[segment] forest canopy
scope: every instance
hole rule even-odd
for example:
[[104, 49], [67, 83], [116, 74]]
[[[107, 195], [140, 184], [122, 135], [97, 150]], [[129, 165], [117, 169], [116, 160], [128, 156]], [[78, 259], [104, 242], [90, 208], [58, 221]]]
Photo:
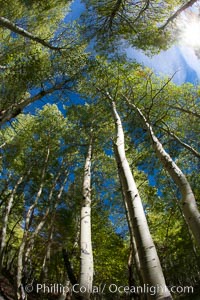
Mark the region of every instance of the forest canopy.
[[178, 70], [170, 74], [160, 74], [134, 58], [128, 57], [127, 48], [151, 57], [179, 44], [184, 38], [187, 47], [191, 47], [197, 61], [199, 56], [199, 45], [196, 38], [200, 32], [199, 17], [199, 1], [149, 0], [130, 1], [124, 0], [97, 1], [93, 0], [73, 1], [54, 0], [50, 1], [20, 0], [0, 1], [1, 14], [0, 19], [0, 168], [0, 298], [5, 300], [44, 299], [139, 299], [144, 300], [197, 299], [200, 292], [200, 178], [199, 174], [200, 168], [200, 109], [199, 105], [200, 89], [198, 78], [177, 85], [175, 78]]

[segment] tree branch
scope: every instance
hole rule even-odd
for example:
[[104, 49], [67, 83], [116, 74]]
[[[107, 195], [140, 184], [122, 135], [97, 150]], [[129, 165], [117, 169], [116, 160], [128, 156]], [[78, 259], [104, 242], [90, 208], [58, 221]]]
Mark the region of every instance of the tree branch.
[[119, 10], [121, 5], [122, 5], [123, 0], [117, 0], [111, 13], [109, 20], [109, 27], [111, 28], [113, 23], [113, 19], [114, 19]]
[[0, 26], [8, 29], [18, 34], [36, 42], [52, 50], [60, 50], [64, 48], [58, 48], [60, 47], [53, 46], [49, 43], [42, 39], [37, 36], [36, 36], [22, 28], [17, 25], [9, 20], [3, 17], [0, 17]]
[[146, 0], [145, 5], [143, 7], [140, 11], [137, 17], [135, 18], [134, 23], [137, 21], [138, 21], [138, 20], [145, 11], [149, 8], [150, 0]]
[[187, 109], [177, 106], [169, 106], [172, 108], [186, 113], [194, 116], [198, 118], [200, 118], [200, 114], [196, 112], [191, 111]]
[[75, 276], [72, 268], [71, 265], [68, 254], [68, 253], [63, 247], [62, 252], [63, 258], [66, 270], [67, 270], [67, 274], [71, 284], [72, 284], [72, 286], [76, 284], [77, 284], [78, 281], [77, 280]]
[[190, 7], [199, 0], [190, 0], [190, 1], [186, 3], [181, 7], [172, 15], [168, 18], [166, 22], [160, 27], [159, 28], [160, 30], [164, 30], [170, 22], [174, 21], [183, 11]]
[[44, 90], [35, 95], [35, 96], [24, 99], [20, 102], [16, 104], [14, 104], [6, 110], [0, 111], [0, 126], [6, 122], [17, 116], [17, 115], [21, 113], [24, 108], [28, 105], [42, 98], [47, 95], [52, 93], [57, 90], [59, 90], [65, 86], [65, 84], [71, 81], [71, 79], [68, 79], [46, 90]]
[[168, 129], [160, 128], [167, 133], [179, 143], [185, 148], [195, 155], [196, 157], [200, 159], [200, 153], [191, 146], [181, 140], [177, 135], [170, 131], [170, 129], [167, 124], [164, 123], [164, 124], [167, 128]]

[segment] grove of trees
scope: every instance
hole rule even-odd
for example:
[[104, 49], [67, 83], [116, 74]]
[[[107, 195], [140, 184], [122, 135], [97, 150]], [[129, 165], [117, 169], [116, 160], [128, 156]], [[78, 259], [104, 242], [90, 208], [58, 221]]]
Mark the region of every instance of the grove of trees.
[[0, 299], [6, 300], [45, 299], [139, 299], [144, 300], [197, 299], [200, 292], [200, 152], [199, 134], [200, 130], [200, 86], [198, 82], [176, 85], [173, 80], [175, 73], [170, 77], [157, 75], [150, 69], [127, 57], [126, 50], [129, 46], [143, 51], [148, 55], [152, 55], [177, 44], [180, 30], [176, 20], [190, 16], [191, 11], [199, 12], [198, 1], [150, 0], [129, 1], [125, 0], [97, 1], [93, 0], [71, 1], [11, 0], [0, 2], [0, 127], [0, 284]]

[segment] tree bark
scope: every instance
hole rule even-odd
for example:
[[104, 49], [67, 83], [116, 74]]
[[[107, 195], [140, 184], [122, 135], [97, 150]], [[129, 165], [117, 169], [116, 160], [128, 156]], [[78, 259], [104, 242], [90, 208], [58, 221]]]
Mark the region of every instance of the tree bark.
[[23, 261], [25, 248], [28, 237], [29, 230], [31, 223], [33, 215], [34, 210], [38, 202], [43, 190], [44, 184], [44, 180], [48, 162], [50, 153], [49, 147], [47, 150], [47, 154], [45, 160], [44, 165], [41, 176], [41, 182], [37, 193], [35, 199], [33, 203], [29, 208], [26, 215], [24, 233], [23, 235], [21, 244], [19, 249], [17, 267], [17, 279], [16, 277], [17, 284], [17, 288], [16, 295], [18, 300], [22, 300], [27, 299], [27, 296], [22, 283], [22, 279], [24, 266]]
[[197, 0], [191, 0], [189, 1], [182, 6], [170, 16], [164, 24], [165, 25], [160, 26], [159, 28], [160, 30], [164, 30], [168, 25], [169, 23], [173, 21], [184, 11], [188, 8], [192, 6], [193, 4], [197, 2]]
[[8, 272], [10, 269], [10, 261], [14, 260], [13, 259], [12, 255], [9, 255], [9, 253], [10, 249], [12, 253], [12, 246], [10, 245], [12, 241], [11, 240], [15, 231], [16, 226], [20, 223], [21, 219], [21, 215], [20, 217], [16, 222], [12, 228], [8, 238], [7, 239], [6, 245], [5, 248], [5, 267]]
[[132, 103], [126, 98], [128, 105], [133, 108], [137, 112], [146, 128], [150, 136], [153, 147], [158, 158], [179, 189], [182, 197], [182, 207], [183, 213], [188, 224], [198, 245], [200, 246], [200, 215], [192, 189], [186, 177], [177, 165], [172, 159], [168, 153], [166, 152], [158, 138], [155, 135], [153, 129], [140, 109], [136, 105]]
[[24, 37], [34, 41], [52, 50], [60, 50], [64, 48], [58, 48], [60, 47], [53, 46], [49, 43], [45, 41], [45, 40], [38, 37], [27, 31], [21, 27], [17, 25], [11, 21], [4, 17], [0, 17], [0, 26], [8, 29]]
[[63, 248], [62, 250], [63, 258], [66, 270], [67, 270], [67, 274], [70, 282], [73, 287], [78, 282], [74, 274], [70, 261], [68, 253], [66, 250], [66, 249]]
[[195, 156], [199, 159], [200, 159], [200, 152], [199, 152], [191, 146], [188, 144], [184, 142], [175, 134], [171, 131], [170, 130], [170, 129], [165, 123], [165, 126], [167, 126], [167, 129], [161, 128], [161, 130], [162, 130], [168, 134], [175, 140], [180, 144], [186, 149], [189, 151]]
[[[48, 274], [48, 266], [50, 261], [51, 253], [51, 248], [53, 240], [54, 225], [54, 221], [56, 216], [56, 209], [62, 196], [63, 191], [68, 178], [67, 174], [68, 172], [66, 169], [65, 174], [66, 176], [59, 191], [56, 201], [53, 208], [53, 212], [52, 214], [50, 226], [50, 230], [47, 243], [46, 252], [43, 260], [42, 269], [40, 275], [40, 282], [45, 282]], [[56, 185], [56, 183], [59, 176], [58, 176], [55, 182]]]
[[[32, 235], [31, 236], [26, 252], [25, 257], [25, 263], [26, 263], [32, 249], [33, 249], [36, 236], [37, 236], [42, 229], [45, 223], [50, 212], [50, 208], [52, 204], [53, 193], [55, 189], [56, 185], [61, 174], [62, 169], [60, 169], [60, 170], [56, 176], [52, 184], [47, 201], [49, 205], [48, 206], [41, 220], [36, 227]], [[55, 202], [53, 206], [53, 213], [55, 213], [56, 208], [59, 201], [62, 195], [62, 194], [64, 187], [65, 184], [67, 180], [67, 175], [65, 179], [66, 180], [64, 180], [57, 197]], [[67, 173], [67, 169], [65, 172], [65, 176]]]
[[166, 300], [173, 299], [166, 285], [164, 277], [160, 263], [155, 246], [152, 239], [148, 226], [145, 214], [140, 196], [137, 189], [136, 184], [134, 179], [128, 162], [126, 157], [124, 143], [124, 136], [122, 124], [119, 116], [116, 109], [115, 103], [111, 97], [107, 95], [112, 102], [112, 111], [114, 118], [116, 129], [117, 138], [116, 143], [116, 149], [120, 161], [118, 164], [119, 171], [121, 175], [124, 180], [124, 185], [126, 190], [128, 209], [130, 216], [136, 244], [138, 252], [141, 269], [142, 278], [145, 285], [149, 284], [148, 285], [155, 288], [156, 295], [151, 295], [151, 293], [148, 293], [147, 298], [150, 299], [162, 300]]
[[[140, 267], [141, 269], [138, 253], [137, 248], [134, 237], [134, 233], [133, 226], [131, 220], [130, 212], [129, 207], [129, 203], [128, 196], [126, 188], [126, 179], [123, 175], [119, 168], [118, 169], [118, 173], [120, 181], [122, 193], [123, 198], [124, 202], [126, 217], [129, 230], [130, 240], [130, 245], [131, 251], [133, 254], [133, 259], [135, 263], [136, 268], [140, 283], [141, 285], [143, 282], [141, 276], [141, 272]], [[119, 155], [116, 144], [113, 144], [114, 151], [115, 155], [116, 163], [117, 161], [117, 166], [120, 166], [121, 163]]]
[[[91, 137], [86, 157], [84, 170], [83, 183], [83, 205], [81, 211], [80, 243], [81, 249], [81, 253], [80, 276], [79, 285], [80, 295], [82, 299], [86, 300], [90, 299], [90, 295], [92, 291], [93, 277], [93, 255], [92, 251], [91, 230], [91, 171], [92, 149], [92, 139]], [[85, 292], [81, 292], [82, 289]]]
[[49, 263], [50, 263], [51, 255], [51, 248], [53, 240], [54, 231], [54, 227], [53, 223], [55, 219], [56, 218], [52, 218], [51, 227], [50, 225], [50, 230], [47, 243], [45, 255], [43, 261], [42, 267], [40, 275], [40, 281], [41, 283], [45, 283], [48, 277]]
[[0, 257], [0, 271], [3, 266], [4, 258], [4, 254], [6, 243], [6, 238], [8, 223], [9, 216], [13, 205], [14, 197], [16, 193], [17, 189], [22, 182], [24, 177], [25, 176], [21, 176], [18, 180], [14, 188], [13, 189], [6, 205], [6, 210], [3, 219], [2, 231], [1, 236], [1, 240]]

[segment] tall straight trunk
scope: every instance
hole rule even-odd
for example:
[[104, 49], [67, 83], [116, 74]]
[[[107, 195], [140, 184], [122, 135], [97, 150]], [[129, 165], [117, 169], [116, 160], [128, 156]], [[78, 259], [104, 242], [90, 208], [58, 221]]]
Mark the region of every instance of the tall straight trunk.
[[26, 265], [26, 267], [28, 267], [28, 263], [30, 256], [30, 254], [34, 246], [35, 241], [35, 237], [36, 238], [43, 227], [46, 221], [50, 211], [50, 207], [47, 207], [46, 211], [44, 215], [41, 220], [36, 227], [33, 233], [28, 240], [26, 248], [26, 251], [24, 255], [24, 261]]
[[5, 264], [6, 270], [10, 271], [10, 260], [11, 262], [13, 258], [12, 255], [9, 255], [10, 253], [9, 254], [10, 250], [12, 254], [12, 248], [10, 244], [12, 243], [12, 238], [14, 234], [16, 226], [20, 223], [21, 219], [21, 215], [20, 217], [16, 222], [12, 228], [9, 234], [9, 238], [8, 236], [5, 248]]
[[[118, 168], [118, 173], [120, 181], [122, 194], [123, 198], [126, 216], [128, 226], [129, 230], [130, 240], [130, 254], [128, 262], [128, 267], [130, 271], [131, 273], [132, 271], [131, 260], [132, 260], [132, 265], [134, 260], [136, 269], [140, 284], [142, 285], [143, 283], [141, 275], [141, 268], [140, 264], [139, 257], [135, 240], [134, 235], [133, 225], [131, 221], [131, 219], [129, 207], [129, 199], [126, 188], [126, 181], [121, 171], [120, 173], [120, 168]], [[114, 144], [113, 145], [115, 156], [116, 161], [118, 166], [122, 163], [121, 162], [117, 148], [117, 146], [118, 145]], [[130, 277], [132, 277], [130, 273]]]
[[[130, 289], [130, 291], [133, 286], [136, 286], [135, 274], [134, 261], [134, 252], [133, 247], [131, 242], [130, 245], [128, 261], [128, 271], [129, 275], [128, 276], [128, 280]], [[135, 292], [130, 294], [130, 299], [133, 300], [131, 299], [135, 300], [139, 300], [140, 298], [139, 294]]]
[[1, 238], [0, 256], [0, 271], [3, 266], [4, 258], [5, 249], [6, 245], [6, 238], [8, 223], [9, 216], [13, 205], [14, 199], [14, 197], [19, 186], [22, 182], [24, 177], [22, 175], [18, 180], [13, 189], [8, 200], [8, 201], [6, 205], [6, 210], [3, 219], [2, 229]]
[[[48, 206], [41, 220], [36, 227], [33, 233], [32, 234], [28, 244], [25, 256], [25, 262], [26, 264], [30, 254], [30, 253], [34, 246], [35, 239], [39, 233], [42, 229], [46, 221], [51, 209], [50, 209], [52, 205], [53, 193], [55, 189], [57, 183], [62, 171], [62, 169], [60, 169], [60, 170], [56, 176], [52, 184], [47, 201], [48, 205]], [[66, 176], [61, 186], [55, 202], [52, 209], [53, 211], [54, 214], [58, 203], [59, 202], [62, 195], [62, 193], [68, 177]], [[66, 175], [68, 171], [66, 169], [65, 171], [65, 175]]]
[[[54, 228], [53, 222], [51, 222], [50, 232], [49, 233], [46, 249], [45, 255], [43, 260], [42, 269], [40, 275], [40, 282], [42, 283], [46, 282], [46, 281], [48, 277], [48, 272], [50, 260], [51, 254], [51, 248], [53, 240]], [[54, 217], [52, 220], [54, 221]]]
[[122, 124], [119, 116], [117, 112], [115, 103], [111, 97], [112, 103], [112, 110], [114, 118], [116, 129], [117, 138], [116, 143], [116, 148], [117, 154], [119, 158], [118, 168], [122, 178], [123, 178], [123, 185], [125, 188], [127, 199], [128, 210], [130, 215], [132, 227], [134, 233], [134, 237], [138, 251], [139, 259], [141, 268], [141, 273], [144, 284], [155, 288], [155, 296], [148, 292], [147, 297], [148, 299], [165, 300], [173, 299], [166, 285], [164, 277], [160, 263], [155, 246], [150, 233], [145, 214], [140, 196], [137, 189], [136, 184], [134, 179], [128, 162], [126, 157], [124, 143], [124, 136]]
[[137, 112], [148, 131], [153, 147], [158, 158], [162, 164], [164, 168], [168, 173], [171, 177], [179, 189], [182, 197], [182, 210], [186, 220], [197, 243], [200, 247], [200, 215], [192, 189], [186, 177], [177, 165], [166, 151], [161, 143], [154, 133], [153, 129], [142, 112], [137, 106], [132, 103], [127, 99], [126, 99], [129, 105]]
[[47, 154], [45, 160], [44, 165], [41, 176], [41, 182], [34, 201], [32, 205], [29, 208], [26, 214], [25, 223], [24, 233], [22, 239], [20, 246], [18, 255], [17, 270], [17, 279], [16, 277], [17, 284], [17, 288], [16, 295], [18, 300], [22, 300], [27, 299], [27, 298], [22, 282], [23, 271], [24, 265], [23, 261], [25, 248], [26, 244], [28, 238], [29, 230], [32, 220], [34, 210], [38, 202], [43, 190], [44, 184], [44, 180], [48, 162], [50, 153], [50, 151], [48, 147]]
[[90, 299], [90, 295], [92, 291], [93, 277], [93, 254], [92, 250], [91, 231], [91, 171], [92, 149], [92, 139], [91, 137], [86, 157], [84, 170], [83, 183], [83, 202], [81, 212], [80, 242], [81, 252], [80, 260], [81, 258], [80, 267], [80, 279], [79, 283], [80, 293], [81, 298], [85, 300]]
[[[67, 174], [68, 172], [66, 169], [65, 174], [66, 176], [64, 181], [63, 182], [58, 194], [53, 208], [51, 220], [50, 227], [46, 249], [46, 252], [43, 260], [42, 269], [40, 275], [40, 280], [41, 282], [45, 282], [48, 276], [48, 270], [51, 254], [51, 248], [53, 240], [54, 227], [54, 223], [56, 215], [56, 209], [62, 196], [63, 191], [68, 178]], [[58, 179], [59, 175], [57, 178]], [[56, 181], [57, 183], [57, 180]]]

